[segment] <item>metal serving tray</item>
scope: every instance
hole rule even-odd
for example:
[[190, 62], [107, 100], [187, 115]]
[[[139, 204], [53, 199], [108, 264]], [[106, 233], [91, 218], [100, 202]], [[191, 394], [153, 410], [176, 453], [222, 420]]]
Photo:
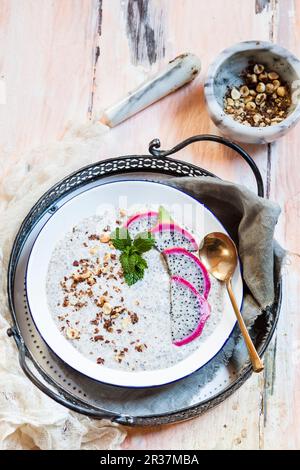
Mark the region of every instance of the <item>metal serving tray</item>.
[[[212, 380], [203, 382], [204, 367], [190, 376], [175, 383], [151, 389], [132, 389], [115, 387], [99, 383], [80, 374], [67, 365], [50, 350], [36, 330], [27, 305], [25, 286], [25, 270], [30, 250], [40, 229], [56, 210], [71, 197], [96, 185], [128, 178], [153, 181], [183, 176], [216, 176], [203, 169], [188, 163], [167, 157], [193, 142], [207, 140], [214, 141], [231, 148], [237, 152], [248, 162], [256, 177], [259, 195], [263, 197], [263, 185], [261, 175], [251, 157], [238, 145], [217, 136], [203, 135], [190, 138], [168, 151], [159, 150], [160, 143], [157, 138], [149, 144], [149, 155], [119, 157], [102, 161], [79, 170], [59, 182], [43, 195], [31, 210], [23, 222], [14, 242], [11, 254], [8, 273], [8, 293], [13, 325], [8, 331], [8, 336], [13, 336], [18, 347], [20, 364], [24, 372], [39, 389], [61, 404], [73, 410], [98, 419], [106, 418], [125, 425], [149, 425], [169, 423], [189, 419], [202, 413], [223, 401], [245, 382], [252, 372], [247, 353], [242, 341], [238, 339], [234, 352], [227, 365], [221, 365], [217, 370]], [[265, 311], [256, 322], [251, 332], [259, 353], [263, 354], [273, 335], [279, 315], [281, 299], [281, 283], [278, 279], [276, 290], [276, 299], [272, 307]]]

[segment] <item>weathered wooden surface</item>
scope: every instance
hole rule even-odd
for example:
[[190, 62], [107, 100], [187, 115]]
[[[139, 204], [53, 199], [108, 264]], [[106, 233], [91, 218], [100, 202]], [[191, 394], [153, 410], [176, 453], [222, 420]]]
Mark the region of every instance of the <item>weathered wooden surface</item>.
[[[156, 71], [162, 63], [185, 51], [193, 52], [201, 57], [203, 65], [201, 76], [191, 85], [151, 107], [105, 135], [99, 151], [99, 158], [116, 155], [146, 152], [148, 141], [159, 136], [165, 149], [195, 133], [217, 132], [206, 112], [203, 96], [203, 82], [208, 65], [223, 48], [241, 40], [254, 39], [269, 39], [280, 42], [300, 57], [300, 1], [294, 0], [216, 0], [111, 0], [0, 0], [0, 80], [5, 80], [7, 91], [6, 104], [0, 104], [0, 175], [4, 179], [6, 170], [14, 164], [14, 156], [8, 161], [1, 157], [5, 149], [20, 151], [61, 138], [71, 121], [84, 122], [101, 114], [101, 110], [139, 84], [150, 70]], [[131, 429], [123, 447], [132, 449], [277, 448], [300, 448], [300, 377], [298, 373], [300, 358], [299, 274], [300, 270], [298, 241], [300, 237], [300, 194], [298, 182], [298, 153], [300, 138], [299, 127], [278, 143], [263, 147], [247, 147], [262, 171], [267, 188], [267, 195], [280, 203], [283, 211], [276, 237], [290, 251], [284, 270], [284, 297], [281, 317], [275, 338], [265, 357], [266, 367], [264, 375], [254, 376], [231, 398], [205, 415], [187, 423], [152, 429]], [[182, 151], [180, 157], [203, 166], [223, 177], [255, 187], [254, 182], [244, 163], [231, 153], [211, 144], [201, 143]]]

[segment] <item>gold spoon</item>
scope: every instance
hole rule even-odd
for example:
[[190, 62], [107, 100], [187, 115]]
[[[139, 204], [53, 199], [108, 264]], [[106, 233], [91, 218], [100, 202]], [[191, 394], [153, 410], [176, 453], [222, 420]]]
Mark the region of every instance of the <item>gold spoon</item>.
[[232, 288], [232, 277], [237, 265], [238, 256], [236, 247], [232, 240], [226, 235], [220, 232], [214, 232], [205, 236], [202, 245], [199, 250], [199, 255], [201, 260], [209, 272], [217, 279], [225, 283], [238, 322], [247, 347], [254, 371], [256, 372], [260, 372], [265, 368], [259, 356], [251, 339], [237, 304]]

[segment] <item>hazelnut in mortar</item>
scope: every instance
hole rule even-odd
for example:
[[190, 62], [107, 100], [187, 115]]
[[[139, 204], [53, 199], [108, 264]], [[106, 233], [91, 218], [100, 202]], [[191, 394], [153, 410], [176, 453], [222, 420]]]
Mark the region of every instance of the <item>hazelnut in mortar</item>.
[[282, 79], [278, 73], [272, 70], [268, 70], [263, 64], [250, 65], [241, 73], [242, 83], [239, 87], [229, 87], [224, 99], [224, 111], [236, 121], [246, 126], [255, 127], [265, 127], [279, 124], [288, 116], [291, 105], [291, 90], [287, 83]]

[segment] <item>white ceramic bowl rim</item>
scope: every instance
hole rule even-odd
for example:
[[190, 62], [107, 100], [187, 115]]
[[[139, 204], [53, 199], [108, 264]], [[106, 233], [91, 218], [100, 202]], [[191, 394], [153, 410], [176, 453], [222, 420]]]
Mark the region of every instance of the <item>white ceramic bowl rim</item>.
[[227, 48], [220, 53], [215, 60], [209, 67], [204, 89], [205, 89], [205, 96], [212, 113], [216, 116], [221, 116], [224, 127], [231, 128], [236, 125], [242, 133], [242, 129], [250, 136], [255, 138], [270, 137], [277, 132], [284, 122], [285, 129], [291, 127], [300, 116], [300, 99], [291, 114], [280, 123], [276, 125], [265, 127], [254, 127], [246, 126], [236, 121], [224, 112], [223, 108], [219, 104], [215, 96], [214, 89], [214, 82], [216, 74], [222, 64], [230, 57], [240, 52], [252, 50], [264, 50], [268, 49], [270, 52], [283, 58], [294, 69], [300, 80], [300, 62], [298, 58], [288, 50], [276, 44], [266, 41], [244, 41]]

